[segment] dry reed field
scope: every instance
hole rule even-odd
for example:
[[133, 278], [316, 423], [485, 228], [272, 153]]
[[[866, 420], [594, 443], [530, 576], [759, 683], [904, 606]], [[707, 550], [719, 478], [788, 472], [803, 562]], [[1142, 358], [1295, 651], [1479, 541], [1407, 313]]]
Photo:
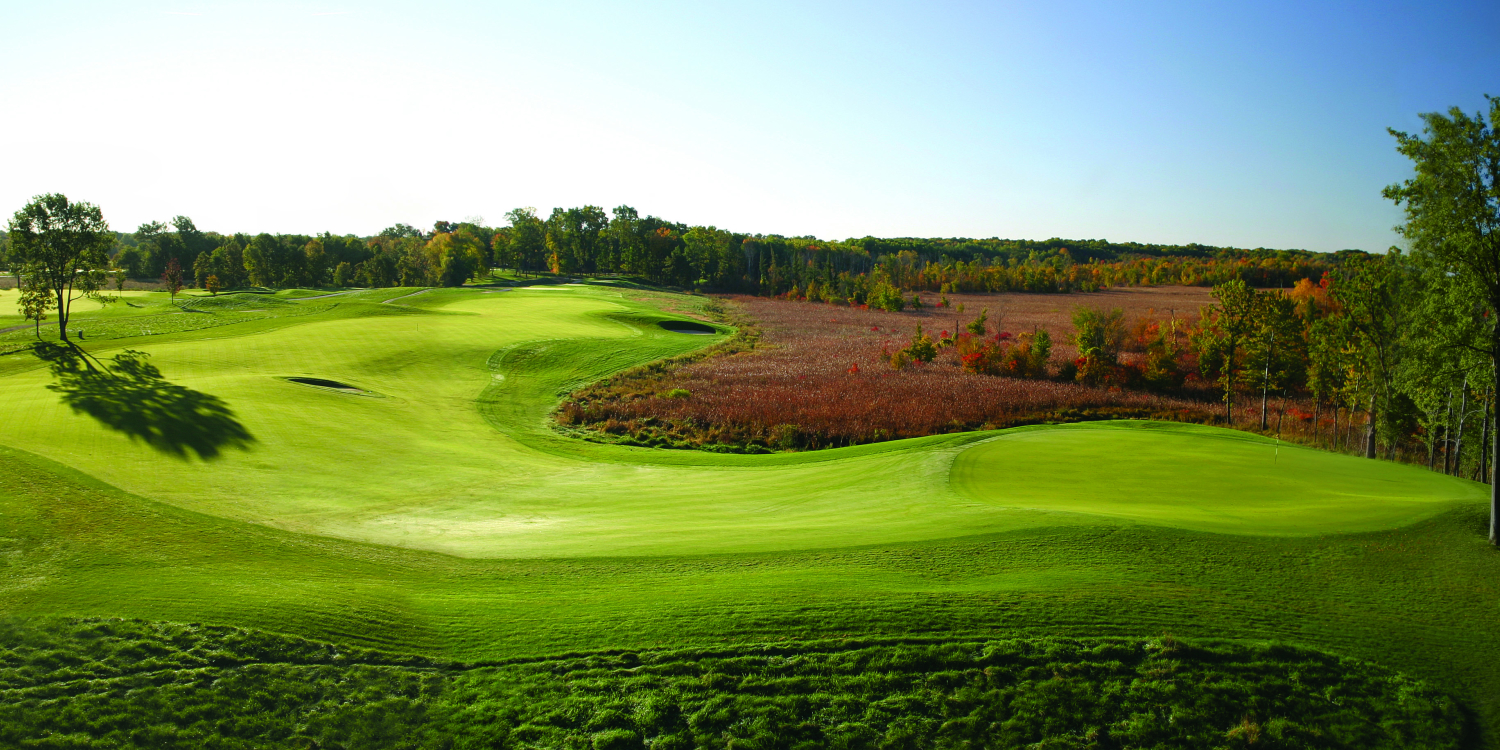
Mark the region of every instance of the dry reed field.
[[948, 295], [949, 307], [936, 307], [940, 295], [922, 294], [923, 309], [896, 313], [796, 301], [737, 296], [727, 298], [740, 313], [760, 327], [756, 349], [706, 358], [681, 366], [643, 368], [580, 390], [558, 413], [562, 425], [591, 427], [622, 440], [650, 445], [735, 450], [808, 449], [1041, 422], [1113, 417], [1142, 417], [1210, 422], [1214, 405], [1196, 399], [1092, 387], [1077, 383], [997, 377], [963, 371], [954, 350], [945, 347], [934, 361], [894, 370], [888, 355], [910, 343], [918, 325], [934, 336], [955, 331], [987, 309], [991, 333], [1048, 330], [1055, 343], [1052, 362], [1070, 361], [1076, 353], [1066, 342], [1075, 306], [1124, 310], [1129, 326], [1143, 318], [1196, 319], [1198, 309], [1211, 301], [1206, 287], [1126, 288], [1090, 294], [1054, 295], [1021, 294]]

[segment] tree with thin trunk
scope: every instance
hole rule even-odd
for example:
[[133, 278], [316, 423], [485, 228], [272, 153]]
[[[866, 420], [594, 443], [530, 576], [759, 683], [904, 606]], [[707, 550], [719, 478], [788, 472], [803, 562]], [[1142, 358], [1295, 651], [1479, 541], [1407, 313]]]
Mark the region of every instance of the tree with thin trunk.
[[1476, 479], [1478, 481], [1485, 481], [1488, 464], [1488, 456], [1487, 452], [1491, 437], [1491, 422], [1490, 415], [1493, 392], [1486, 390], [1484, 397], [1484, 403], [1480, 411], [1481, 421], [1481, 439]]
[[56, 309], [61, 340], [68, 343], [68, 326], [72, 301], [85, 298], [107, 301], [101, 293], [107, 278], [109, 263], [108, 250], [116, 240], [97, 206], [83, 202], [71, 202], [62, 194], [39, 195], [14, 214], [9, 224], [14, 259], [20, 266], [25, 285], [48, 298], [48, 306]]
[[173, 300], [183, 287], [183, 271], [180, 264], [176, 258], [172, 258], [168, 262], [165, 270], [161, 278], [163, 283], [169, 291]]
[[52, 300], [48, 290], [35, 287], [24, 280], [19, 288], [19, 306], [25, 319], [35, 321], [35, 335], [40, 341], [40, 323], [45, 320], [47, 311], [52, 305]]
[[1211, 293], [1219, 304], [1206, 307], [1193, 341], [1199, 353], [1200, 366], [1205, 377], [1217, 380], [1223, 391], [1225, 424], [1233, 425], [1233, 394], [1243, 365], [1243, 350], [1254, 329], [1261, 296], [1242, 280], [1237, 278], [1215, 286]]
[[[1424, 132], [1418, 136], [1390, 129], [1398, 143], [1397, 150], [1414, 162], [1415, 176], [1384, 189], [1383, 195], [1404, 208], [1405, 221], [1396, 228], [1409, 241], [1412, 254], [1423, 256], [1452, 275], [1456, 284], [1472, 305], [1472, 315], [1482, 317], [1488, 340], [1474, 347], [1488, 356], [1491, 379], [1500, 386], [1500, 328], [1495, 327], [1496, 314], [1500, 309], [1500, 131], [1495, 127], [1500, 117], [1500, 98], [1486, 96], [1489, 106], [1488, 123], [1482, 112], [1471, 116], [1456, 107], [1444, 113], [1424, 113]], [[1500, 547], [1500, 487], [1491, 476], [1490, 542]], [[1495, 450], [1500, 451], [1500, 441], [1495, 441]]]
[[1261, 392], [1260, 419], [1259, 429], [1268, 430], [1268, 398], [1270, 392], [1283, 390], [1286, 383], [1305, 360], [1300, 333], [1303, 325], [1297, 316], [1294, 301], [1282, 294], [1272, 291], [1258, 294], [1258, 300], [1254, 307], [1253, 333], [1248, 337], [1246, 348], [1250, 363]]
[[1370, 375], [1371, 390], [1368, 396], [1368, 417], [1365, 441], [1365, 456], [1376, 458], [1377, 428], [1386, 426], [1387, 445], [1394, 444], [1396, 437], [1389, 428], [1396, 375], [1404, 356], [1404, 340], [1408, 303], [1406, 289], [1409, 272], [1404, 256], [1397, 248], [1392, 248], [1387, 254], [1352, 263], [1340, 272], [1330, 288], [1334, 299], [1340, 304], [1355, 356], [1362, 360], [1362, 370]]
[[1332, 417], [1329, 446], [1330, 450], [1336, 450], [1339, 421], [1339, 406], [1338, 395], [1344, 384], [1345, 367], [1343, 363], [1344, 351], [1338, 337], [1340, 330], [1339, 319], [1325, 317], [1313, 321], [1307, 329], [1308, 350], [1307, 365], [1307, 385], [1313, 396], [1315, 405], [1319, 405], [1326, 399], [1329, 404]]
[[1451, 473], [1455, 476], [1462, 476], [1462, 466], [1464, 429], [1468, 415], [1468, 382], [1466, 377], [1460, 389], [1460, 401], [1454, 446], [1455, 459]]

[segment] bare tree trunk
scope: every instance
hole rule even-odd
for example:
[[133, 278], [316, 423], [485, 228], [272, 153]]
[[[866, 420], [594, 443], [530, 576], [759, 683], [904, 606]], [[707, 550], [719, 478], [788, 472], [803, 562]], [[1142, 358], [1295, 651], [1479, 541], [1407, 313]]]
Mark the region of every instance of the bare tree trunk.
[[[1494, 440], [1491, 468], [1491, 507], [1489, 540], [1492, 545], [1500, 546], [1500, 484], [1495, 481], [1494, 473], [1496, 466], [1500, 466], [1500, 439]], [[1500, 393], [1500, 325], [1492, 333], [1492, 377], [1496, 390]]]
[[69, 343], [67, 326], [69, 314], [65, 293], [60, 290], [57, 294], [57, 311], [60, 334], [61, 341], [65, 344]]
[[1429, 434], [1427, 439], [1428, 447], [1428, 458], [1427, 467], [1430, 471], [1434, 469], [1437, 438], [1435, 434]]
[[1376, 455], [1376, 393], [1372, 390], [1369, 407], [1367, 415], [1367, 422], [1365, 452], [1365, 458], [1375, 459]]
[[1340, 409], [1336, 398], [1331, 404], [1333, 415], [1330, 437], [1330, 450], [1337, 451], [1338, 447], [1338, 428], [1339, 424], [1338, 419]]
[[1315, 408], [1313, 420], [1314, 435], [1313, 436], [1313, 442], [1315, 446], [1320, 445], [1321, 425], [1320, 421], [1321, 411], [1321, 400], [1315, 396], [1314, 401]]
[[1266, 385], [1264, 382], [1263, 385], [1262, 402], [1260, 412], [1260, 429], [1263, 431], [1267, 429], [1267, 390]]
[[1494, 394], [1489, 390], [1485, 390], [1485, 405], [1479, 412], [1479, 425], [1481, 429], [1479, 433], [1479, 471], [1476, 471], [1476, 481], [1484, 481], [1491, 477], [1487, 473], [1490, 468], [1490, 396]]
[[1468, 382], [1466, 375], [1461, 391], [1461, 401], [1458, 413], [1458, 422], [1454, 446], [1454, 463], [1452, 475], [1457, 476], [1462, 476], [1462, 459], [1463, 435], [1466, 418]]
[[1451, 457], [1450, 446], [1452, 411], [1452, 393], [1450, 388], [1448, 394], [1447, 403], [1445, 409], [1445, 417], [1443, 425], [1442, 445], [1443, 465], [1443, 473], [1450, 474], [1450, 461]]
[[1264, 432], [1267, 428], [1267, 401], [1269, 381], [1269, 366], [1274, 350], [1274, 334], [1270, 339], [1263, 371], [1263, 377], [1262, 400], [1260, 416], [1260, 429]]

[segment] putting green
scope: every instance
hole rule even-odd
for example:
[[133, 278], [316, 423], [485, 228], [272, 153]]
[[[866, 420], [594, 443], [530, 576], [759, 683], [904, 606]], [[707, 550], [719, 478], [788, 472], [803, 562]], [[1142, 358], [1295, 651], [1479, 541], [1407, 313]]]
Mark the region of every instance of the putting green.
[[[183, 459], [113, 430], [59, 402], [51, 373], [28, 355], [13, 355], [0, 369], [0, 442], [63, 463], [127, 491], [199, 512], [298, 532], [474, 557], [560, 557], [760, 552], [914, 541], [1112, 519], [1233, 533], [1307, 535], [1394, 527], [1481, 497], [1481, 487], [1420, 470], [1287, 447], [1274, 462], [1271, 446], [1237, 433], [1207, 428], [1121, 429], [1095, 425], [1011, 432], [973, 448], [979, 433], [804, 454], [721, 455], [600, 445], [564, 438], [549, 429], [546, 416], [563, 392], [614, 371], [719, 341], [721, 335], [683, 336], [656, 325], [670, 316], [608, 287], [583, 285], [489, 293], [472, 290], [382, 290], [378, 299], [361, 294], [291, 303], [326, 310], [293, 318], [255, 318], [216, 327], [88, 344], [97, 357], [124, 346], [147, 351], [167, 380], [222, 399], [253, 440], [243, 449], [227, 447], [212, 460]], [[289, 375], [334, 380], [384, 397], [368, 398], [288, 382]]]
[[952, 467], [952, 484], [961, 494], [1001, 507], [1092, 514], [1213, 532], [1290, 535], [1359, 532], [1407, 525], [1466, 502], [1482, 503], [1488, 495], [1482, 485], [1400, 465], [1311, 450], [1250, 434], [1202, 426], [1143, 422], [1113, 422], [1014, 429], [961, 453]]

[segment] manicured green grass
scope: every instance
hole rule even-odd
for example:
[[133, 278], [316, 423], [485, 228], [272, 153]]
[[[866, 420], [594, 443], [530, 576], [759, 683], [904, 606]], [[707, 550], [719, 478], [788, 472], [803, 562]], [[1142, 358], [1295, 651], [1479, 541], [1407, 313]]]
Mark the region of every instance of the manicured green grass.
[[[235, 625], [441, 657], [486, 659], [612, 648], [678, 648], [718, 643], [875, 636], [1160, 636], [1275, 640], [1330, 650], [1409, 672], [1466, 701], [1488, 732], [1500, 723], [1500, 558], [1483, 542], [1482, 487], [1422, 471], [1292, 448], [1209, 428], [1092, 425], [931, 438], [804, 454], [720, 455], [602, 445], [567, 439], [549, 429], [546, 415], [561, 393], [615, 370], [703, 346], [720, 337], [671, 334], [653, 324], [668, 316], [619, 288], [565, 285], [544, 290], [382, 290], [285, 304], [287, 312], [170, 333], [84, 342], [101, 359], [124, 347], [148, 352], [166, 380], [222, 399], [254, 440], [211, 461], [171, 456], [62, 406], [44, 363], [25, 353], [0, 356], [0, 561], [0, 609], [10, 615], [116, 616]], [[286, 375], [335, 379], [385, 396], [377, 399], [288, 383]]]
[[1000, 506], [1098, 515], [1206, 531], [1297, 536], [1368, 531], [1405, 525], [1458, 506], [1485, 503], [1488, 494], [1485, 486], [1400, 465], [1326, 453], [1251, 434], [1195, 425], [1141, 422], [1110, 422], [1013, 429], [959, 455], [952, 469], [953, 487], [970, 497]]
[[[1394, 527], [1477, 497], [1475, 487], [1402, 466], [1361, 473], [1355, 460], [1288, 448], [1286, 466], [1228, 462], [1251, 444], [1201, 438], [1225, 431], [1098, 430], [1016, 433], [962, 455], [950, 489], [949, 467], [975, 435], [778, 457], [709, 455], [590, 444], [554, 436], [543, 422], [557, 395], [620, 367], [673, 354], [719, 338], [668, 333], [652, 323], [664, 317], [608, 288], [563, 286], [490, 292], [436, 290], [400, 297], [393, 306], [336, 297], [261, 307], [282, 328], [251, 336], [233, 335], [249, 321], [127, 344], [148, 352], [168, 380], [223, 398], [256, 441], [247, 451], [228, 451], [212, 463], [185, 461], [124, 438], [84, 416], [71, 414], [46, 387], [52, 375], [41, 367], [0, 379], [0, 422], [13, 426], [0, 441], [57, 460], [128, 491], [203, 512], [302, 532], [479, 557], [517, 557], [770, 551], [924, 540], [1070, 521], [1032, 511], [1061, 510], [1132, 517], [1156, 523], [1219, 531], [1309, 534]], [[375, 401], [295, 386], [285, 376], [329, 378], [386, 396]], [[223, 297], [190, 301], [225, 314], [244, 302]], [[1293, 494], [1323, 483], [1344, 502]], [[1211, 474], [1220, 477], [1212, 492], [1197, 491]], [[305, 324], [287, 326], [314, 304]], [[1386, 499], [1356, 503], [1354, 495]]]

